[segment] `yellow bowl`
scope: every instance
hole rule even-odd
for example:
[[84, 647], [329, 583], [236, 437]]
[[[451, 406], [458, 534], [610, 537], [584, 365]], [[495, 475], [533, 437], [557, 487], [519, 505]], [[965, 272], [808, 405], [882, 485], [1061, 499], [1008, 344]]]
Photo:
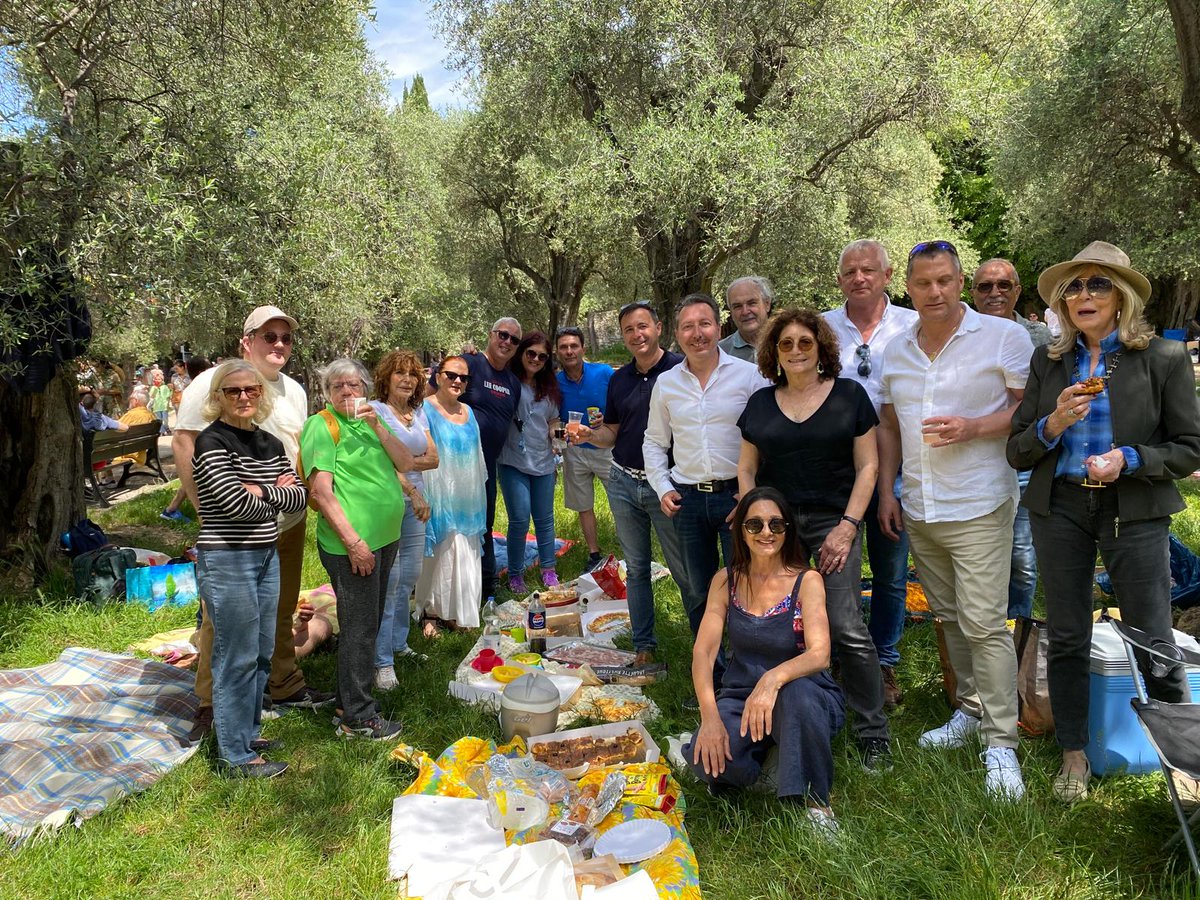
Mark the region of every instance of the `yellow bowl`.
[[511, 658], [514, 661], [529, 666], [538, 666], [542, 661], [541, 654], [530, 652], [514, 654]]
[[526, 674], [524, 670], [516, 666], [503, 665], [492, 669], [491, 674], [495, 680], [501, 683], [509, 683], [524, 674]]

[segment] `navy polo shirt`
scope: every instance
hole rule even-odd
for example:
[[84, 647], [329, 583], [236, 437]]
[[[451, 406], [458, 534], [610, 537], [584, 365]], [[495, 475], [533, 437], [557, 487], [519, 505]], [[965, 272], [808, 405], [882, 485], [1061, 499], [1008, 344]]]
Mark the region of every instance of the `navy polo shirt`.
[[[556, 374], [562, 397], [560, 405], [560, 419], [565, 424], [568, 420], [568, 412], [583, 412], [583, 424], [588, 425], [587, 407], [598, 407], [603, 414], [607, 407], [607, 397], [609, 384], [615, 372], [609, 365], [584, 361], [580, 380], [576, 382], [571, 380], [562, 369]], [[595, 448], [591, 443], [582, 443], [580, 447]]]
[[613, 448], [613, 460], [619, 465], [640, 471], [645, 469], [642, 447], [647, 424], [652, 390], [659, 375], [679, 365], [686, 358], [681, 354], [665, 351], [659, 361], [646, 373], [639, 372], [633, 360], [616, 371], [610, 379], [604, 419], [605, 423], [620, 425]]

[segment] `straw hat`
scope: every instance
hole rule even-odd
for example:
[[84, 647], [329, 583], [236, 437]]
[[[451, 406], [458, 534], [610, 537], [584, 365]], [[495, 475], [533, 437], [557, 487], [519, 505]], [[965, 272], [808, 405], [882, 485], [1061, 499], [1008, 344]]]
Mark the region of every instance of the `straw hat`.
[[1053, 265], [1042, 272], [1037, 281], [1037, 289], [1040, 296], [1049, 305], [1055, 300], [1051, 293], [1058, 281], [1067, 270], [1086, 264], [1096, 264], [1117, 272], [1131, 284], [1145, 303], [1149, 300], [1151, 292], [1150, 282], [1145, 276], [1131, 267], [1128, 255], [1115, 245], [1102, 241], [1094, 241], [1086, 247], [1070, 260]]

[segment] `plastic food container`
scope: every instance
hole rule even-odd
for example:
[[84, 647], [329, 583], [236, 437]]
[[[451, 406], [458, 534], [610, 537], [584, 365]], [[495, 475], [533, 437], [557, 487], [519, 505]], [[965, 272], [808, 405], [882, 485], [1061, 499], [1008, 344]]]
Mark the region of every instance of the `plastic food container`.
[[509, 740], [518, 733], [526, 739], [532, 736], [553, 732], [557, 724], [560, 707], [560, 693], [554, 683], [545, 675], [530, 673], [517, 678], [505, 687], [501, 696], [501, 708], [500, 719], [504, 742]]

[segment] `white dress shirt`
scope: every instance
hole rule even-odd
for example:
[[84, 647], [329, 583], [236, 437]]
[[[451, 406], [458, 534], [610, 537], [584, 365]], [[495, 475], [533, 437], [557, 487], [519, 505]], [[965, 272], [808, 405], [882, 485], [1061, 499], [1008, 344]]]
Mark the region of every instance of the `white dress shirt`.
[[[718, 364], [703, 388], [686, 361], [659, 376], [651, 394], [648, 423], [643, 443], [647, 480], [660, 498], [675, 489], [672, 483], [691, 484], [736, 478], [742, 438], [737, 423], [751, 394], [771, 383], [760, 375], [756, 366], [720, 350]], [[668, 467], [668, 450], [673, 450], [674, 465]]]
[[902, 447], [902, 504], [905, 512], [920, 522], [968, 521], [986, 515], [1017, 495], [1017, 473], [1008, 465], [1005, 455], [1007, 435], [972, 440], [962, 444], [936, 448], [924, 442], [921, 421], [935, 416], [983, 417], [1010, 406], [1009, 390], [1024, 390], [1034, 347], [1025, 329], [1010, 320], [982, 315], [963, 304], [964, 318], [946, 345], [931, 362], [917, 344], [918, 323], [886, 348], [881, 402], [893, 405], [899, 424]]
[[[883, 316], [873, 332], [869, 341], [864, 342], [860, 331], [847, 314], [845, 305], [822, 313], [839, 341], [841, 367], [841, 376], [857, 381], [864, 387], [878, 414], [881, 406], [881, 383], [883, 375], [883, 359], [886, 348], [891, 341], [914, 327], [919, 317], [915, 311], [894, 305], [889, 298]], [[856, 350], [865, 342], [870, 351], [871, 372], [865, 377], [858, 374], [858, 368], [861, 361]]]

